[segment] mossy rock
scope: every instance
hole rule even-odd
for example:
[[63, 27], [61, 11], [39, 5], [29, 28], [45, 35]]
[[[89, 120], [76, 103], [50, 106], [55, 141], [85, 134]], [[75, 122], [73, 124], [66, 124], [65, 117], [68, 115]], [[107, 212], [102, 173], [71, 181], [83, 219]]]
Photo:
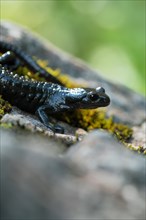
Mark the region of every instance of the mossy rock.
[[[145, 120], [145, 114], [144, 105], [145, 99], [140, 95], [129, 89], [124, 86], [115, 84], [107, 81], [100, 75], [91, 69], [85, 64], [78, 60], [64, 53], [45, 42], [41, 38], [41, 40], [26, 30], [11, 24], [7, 25], [5, 22], [1, 24], [1, 33], [2, 39], [12, 43], [16, 44], [21, 47], [24, 51], [28, 53], [43, 67], [51, 74], [58, 78], [61, 81], [68, 87], [73, 88], [71, 87], [90, 86], [92, 87], [101, 85], [106, 88], [107, 93], [111, 96], [111, 103], [110, 107], [106, 109], [92, 110], [78, 110], [71, 114], [66, 113], [61, 115], [61, 120], [62, 120], [68, 123], [72, 126], [80, 127], [88, 131], [95, 129], [102, 129], [106, 130], [110, 133], [114, 134], [118, 140], [122, 142], [131, 148], [137, 149], [139, 147], [144, 152], [145, 146], [139, 145], [136, 144], [136, 148], [134, 148], [134, 142], [132, 142], [133, 138], [132, 136], [133, 126], [140, 126]], [[24, 67], [19, 67], [16, 71], [18, 74], [23, 75], [27, 78], [32, 78], [35, 80], [46, 80], [39, 77], [39, 74], [33, 74], [30, 70], [23, 66]], [[11, 108], [10, 104], [2, 99], [0, 99], [0, 113], [1, 117], [6, 113], [10, 112]], [[19, 32], [21, 37], [19, 39], [11, 33], [11, 29], [17, 30], [17, 34]], [[84, 83], [80, 78], [84, 79]]]

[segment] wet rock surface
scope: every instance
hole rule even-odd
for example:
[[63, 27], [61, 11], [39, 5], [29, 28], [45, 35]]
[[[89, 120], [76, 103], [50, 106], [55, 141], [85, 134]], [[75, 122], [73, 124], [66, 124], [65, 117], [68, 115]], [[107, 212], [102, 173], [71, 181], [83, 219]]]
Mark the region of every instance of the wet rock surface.
[[[4, 124], [10, 124], [14, 126], [10, 129], [0, 129], [1, 158], [1, 211], [2, 219], [36, 219], [40, 220], [45, 219], [108, 219], [138, 219], [142, 220], [146, 218], [146, 163], [144, 155], [137, 154], [131, 151], [121, 144], [112, 136], [108, 133], [102, 130], [95, 130], [89, 133], [79, 128], [74, 128], [66, 123], [59, 122], [65, 129], [65, 134], [54, 134], [47, 129], [36, 117], [13, 107], [12, 111], [8, 114], [4, 115], [1, 121]], [[49, 65], [53, 68], [60, 68], [62, 73], [66, 73], [79, 82], [83, 80], [87, 83], [89, 87], [103, 86], [112, 99], [111, 105], [107, 109], [109, 115], [114, 115], [116, 121], [127, 123], [134, 129], [132, 144], [137, 146], [141, 145], [145, 148], [145, 124], [146, 118], [144, 104], [145, 106], [145, 98], [124, 86], [107, 81], [81, 61], [63, 52], [47, 42], [31, 33], [30, 31], [8, 22], [1, 22], [0, 27], [0, 39], [16, 44], [29, 54], [49, 61]]]

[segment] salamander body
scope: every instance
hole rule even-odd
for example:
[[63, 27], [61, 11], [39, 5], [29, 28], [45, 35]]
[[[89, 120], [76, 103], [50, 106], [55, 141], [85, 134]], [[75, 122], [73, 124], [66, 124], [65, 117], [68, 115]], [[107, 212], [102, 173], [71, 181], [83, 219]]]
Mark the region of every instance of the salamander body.
[[[54, 115], [62, 112], [71, 111], [77, 109], [90, 109], [100, 107], [108, 106], [110, 102], [110, 98], [108, 96], [105, 92], [104, 88], [100, 87], [95, 89], [91, 88], [76, 88], [70, 89], [58, 84], [49, 82], [40, 82], [31, 80], [27, 80], [23, 77], [18, 76], [2, 65], [5, 63], [5, 59], [1, 55], [0, 60], [0, 93], [4, 99], [8, 101], [12, 104], [23, 110], [31, 113], [35, 113], [44, 124], [53, 131], [63, 133], [63, 128], [59, 126], [55, 126], [50, 123], [49, 119], [49, 115]], [[10, 59], [12, 64], [15, 59], [12, 54], [10, 54], [12, 59]], [[6, 60], [10, 60], [8, 56], [6, 56]], [[14, 52], [14, 49], [11, 51]]]

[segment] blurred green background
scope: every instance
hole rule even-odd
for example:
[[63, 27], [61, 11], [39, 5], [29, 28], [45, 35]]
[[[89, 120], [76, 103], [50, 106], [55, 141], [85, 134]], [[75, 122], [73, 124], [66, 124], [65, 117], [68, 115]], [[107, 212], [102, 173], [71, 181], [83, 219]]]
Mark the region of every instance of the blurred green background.
[[5, 0], [1, 0], [1, 18], [19, 23], [28, 27], [50, 41], [57, 46], [70, 53], [84, 60], [92, 67], [96, 69], [107, 78], [120, 83], [124, 84], [142, 94], [145, 94], [145, 0], [93, 0], [58, 0], [46, 1], [24, 0], [26, 1], [19, 0], [17, 1], [13, 0], [9, 1]]

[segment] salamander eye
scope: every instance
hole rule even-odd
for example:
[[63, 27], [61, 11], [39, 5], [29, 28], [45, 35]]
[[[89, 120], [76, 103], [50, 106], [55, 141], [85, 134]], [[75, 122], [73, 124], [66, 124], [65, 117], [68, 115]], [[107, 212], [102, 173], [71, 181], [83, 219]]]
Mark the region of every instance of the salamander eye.
[[90, 92], [89, 97], [91, 101], [96, 101], [99, 97], [100, 96], [96, 93], [91, 93]]

